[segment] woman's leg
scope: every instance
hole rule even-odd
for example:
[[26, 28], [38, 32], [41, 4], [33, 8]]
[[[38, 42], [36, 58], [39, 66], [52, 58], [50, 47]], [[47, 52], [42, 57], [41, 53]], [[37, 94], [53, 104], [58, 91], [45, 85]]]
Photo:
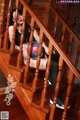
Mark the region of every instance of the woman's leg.
[[58, 63], [54, 61], [52, 61], [51, 64], [50, 68], [49, 81], [51, 82], [52, 86], [53, 93], [54, 95], [54, 90], [56, 85], [56, 81], [58, 73]]
[[[58, 64], [57, 62], [52, 61], [50, 69], [49, 80], [51, 82], [52, 86], [52, 96], [50, 100], [50, 103], [53, 104], [54, 96], [54, 92], [56, 84], [57, 77], [59, 69]], [[62, 99], [62, 97], [59, 93], [57, 100], [56, 107], [61, 108], [59, 109], [64, 109], [64, 103]], [[70, 107], [71, 106], [68, 106], [68, 110]]]

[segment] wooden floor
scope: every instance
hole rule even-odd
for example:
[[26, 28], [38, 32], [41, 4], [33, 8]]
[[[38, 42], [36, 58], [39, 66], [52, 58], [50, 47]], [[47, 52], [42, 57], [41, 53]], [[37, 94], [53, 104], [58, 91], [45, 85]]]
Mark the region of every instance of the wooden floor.
[[6, 102], [4, 100], [6, 96], [7, 95], [0, 95], [0, 112], [3, 111], [8, 111], [9, 113], [9, 120], [29, 120], [25, 112], [19, 102], [16, 96], [14, 94], [14, 97], [11, 101], [11, 105], [10, 106], [6, 105]]

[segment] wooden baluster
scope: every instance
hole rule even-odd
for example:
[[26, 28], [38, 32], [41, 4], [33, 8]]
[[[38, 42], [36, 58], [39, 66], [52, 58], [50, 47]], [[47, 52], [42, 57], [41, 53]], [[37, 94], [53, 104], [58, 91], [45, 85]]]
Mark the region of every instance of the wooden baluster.
[[71, 52], [73, 39], [72, 35], [70, 33], [70, 38], [69, 43], [70, 41], [68, 51], [67, 53], [69, 58]]
[[5, 2], [6, 4], [5, 0], [2, 0], [1, 5], [1, 10], [0, 23], [0, 48], [2, 48], [3, 42], [2, 38], [3, 40], [3, 33], [4, 21], [5, 9]]
[[7, 19], [6, 29], [4, 39], [3, 49], [4, 49], [8, 48], [8, 44], [9, 34], [8, 30], [9, 28], [10, 18], [11, 6], [11, 0], [9, 2], [8, 10]]
[[56, 15], [54, 25], [54, 30], [53, 35], [55, 38], [57, 27], [58, 21], [58, 17]]
[[56, 105], [58, 94], [60, 86], [61, 79], [63, 66], [63, 59], [60, 55], [59, 64], [59, 70], [56, 83], [55, 92], [54, 96], [53, 105], [52, 104], [50, 115], [49, 120], [54, 120], [54, 117]]
[[12, 40], [10, 48], [11, 53], [14, 51], [15, 47], [15, 42], [16, 34], [17, 26], [17, 22], [18, 12], [19, 0], [16, 0], [16, 15], [14, 20], [13, 33]]
[[43, 36], [43, 32], [40, 28], [40, 43], [39, 41], [40, 44], [38, 53], [38, 57], [36, 63], [36, 67], [35, 76], [33, 81], [33, 85], [34, 91], [37, 85], [38, 76], [39, 70], [40, 61], [42, 49], [42, 44]]
[[30, 59], [32, 46], [33, 37], [34, 27], [34, 20], [32, 16], [31, 21], [31, 32], [29, 42], [28, 51], [28, 55], [26, 67], [24, 74], [24, 84], [26, 84], [28, 79], [29, 68], [30, 64]]
[[68, 82], [69, 84], [67, 90], [65, 102], [64, 107], [63, 115], [62, 116], [62, 120], [66, 120], [67, 107], [68, 107], [70, 97], [72, 89], [73, 83], [74, 78], [73, 80], [74, 76], [74, 75], [72, 71], [70, 69], [69, 73]]
[[20, 48], [17, 61], [17, 67], [20, 67], [22, 64], [22, 50], [24, 38], [25, 26], [26, 14], [26, 10], [24, 6], [23, 11], [23, 22], [21, 34], [20, 41]]
[[42, 92], [41, 99], [41, 104], [42, 108], [44, 105], [46, 94], [47, 90], [46, 92], [47, 88], [47, 86], [49, 75], [50, 68], [51, 62], [52, 49], [53, 47], [51, 41], [49, 44], [49, 54], [47, 66], [45, 76], [44, 84], [44, 88]]

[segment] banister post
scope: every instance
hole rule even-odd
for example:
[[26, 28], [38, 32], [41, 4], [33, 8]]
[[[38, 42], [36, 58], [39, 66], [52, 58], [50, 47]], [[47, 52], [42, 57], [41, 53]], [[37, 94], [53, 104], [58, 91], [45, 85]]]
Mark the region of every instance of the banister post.
[[59, 70], [56, 83], [55, 91], [54, 95], [53, 106], [52, 104], [50, 115], [49, 120], [54, 120], [55, 111], [57, 99], [60, 87], [60, 84], [62, 75], [63, 63], [64, 61], [62, 57], [60, 55], [59, 64]]
[[28, 53], [27, 63], [26, 66], [24, 74], [24, 84], [25, 86], [28, 80], [28, 76], [30, 64], [30, 59], [32, 46], [33, 39], [34, 29], [34, 18], [32, 16], [31, 21], [31, 32], [29, 40]]
[[22, 59], [23, 59], [22, 55], [22, 51], [24, 38], [25, 29], [26, 25], [25, 27], [26, 14], [26, 10], [24, 6], [23, 11], [23, 22], [21, 35], [20, 40], [20, 48], [17, 60], [17, 67], [20, 67], [22, 64]]
[[64, 107], [63, 115], [62, 116], [62, 120], [66, 120], [67, 109], [69, 102], [70, 97], [72, 89], [74, 79], [72, 78], [74, 78], [74, 74], [73, 74], [72, 70], [69, 71], [68, 82], [69, 84], [67, 90], [65, 102]]
[[2, 38], [3, 40], [3, 27], [4, 21], [5, 9], [5, 2], [6, 4], [5, 0], [2, 0], [1, 6], [1, 10], [0, 21], [0, 48], [2, 48], [3, 43]]
[[49, 55], [47, 65], [46, 71], [45, 75], [44, 86], [41, 97], [41, 102], [40, 106], [43, 107], [45, 102], [45, 100], [47, 89], [48, 81], [50, 70], [51, 60], [53, 47], [51, 42], [49, 42]]
[[6, 29], [4, 37], [4, 41], [3, 48], [4, 49], [8, 48], [8, 44], [9, 34], [8, 30], [9, 28], [10, 18], [11, 6], [11, 1], [13, 0], [10, 0], [9, 3], [8, 8], [7, 21], [6, 25]]
[[10, 48], [11, 53], [14, 51], [15, 47], [15, 41], [16, 35], [17, 23], [18, 12], [19, 0], [16, 0], [16, 16], [14, 20], [13, 33], [12, 40]]
[[33, 87], [35, 91], [36, 88], [39, 74], [39, 68], [41, 55], [42, 49], [43, 36], [43, 32], [41, 28], [40, 31], [40, 42], [39, 40], [40, 46], [39, 47], [37, 60], [36, 63], [36, 67], [35, 74], [33, 82]]

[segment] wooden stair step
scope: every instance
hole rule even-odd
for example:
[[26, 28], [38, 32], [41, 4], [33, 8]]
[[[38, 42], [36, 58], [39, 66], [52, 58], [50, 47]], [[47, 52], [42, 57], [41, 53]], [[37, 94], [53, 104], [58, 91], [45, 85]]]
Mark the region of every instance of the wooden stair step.
[[[23, 84], [23, 80], [20, 84], [23, 88], [28, 89], [32, 91], [34, 91], [34, 88], [31, 86], [33, 86], [33, 82], [35, 77], [35, 69], [34, 68], [30, 68], [28, 75], [28, 81], [26, 85]], [[35, 92], [38, 91], [43, 88], [44, 82], [45, 71], [43, 71], [39, 70], [38, 78], [37, 83], [35, 90]], [[24, 69], [25, 69], [25, 68], [24, 67]]]
[[42, 82], [40, 83], [41, 82], [37, 82], [37, 85], [35, 89], [31, 86], [33, 86], [33, 81], [31, 81], [25, 85], [22, 83], [20, 83], [20, 86], [24, 88], [34, 92], [34, 91], [38, 91], [43, 88], [43, 79], [38, 79]]
[[[10, 51], [7, 49], [8, 50], [4, 50], [0, 49], [0, 54], [2, 58], [6, 63], [8, 66], [9, 60]], [[5, 60], [5, 58], [6, 58], [6, 59]]]
[[35, 96], [33, 100], [32, 106], [35, 108], [40, 110], [46, 113], [46, 115], [48, 115], [50, 111], [51, 107], [49, 101], [52, 94], [52, 87], [49, 85], [48, 84], [47, 91], [48, 91], [46, 95], [44, 107], [41, 107], [40, 102], [41, 104], [41, 100], [42, 90], [40, 94], [40, 92], [36, 95]]
[[0, 52], [8, 54], [10, 54], [10, 50], [8, 49], [5, 50], [5, 49], [0, 48]]
[[19, 52], [20, 51], [16, 50], [12, 53], [10, 53], [10, 57], [9, 64], [15, 66], [16, 66], [17, 62], [17, 57]]
[[9, 68], [16, 71], [23, 72], [24, 71], [24, 67], [17, 67], [14, 65], [9, 65]]

